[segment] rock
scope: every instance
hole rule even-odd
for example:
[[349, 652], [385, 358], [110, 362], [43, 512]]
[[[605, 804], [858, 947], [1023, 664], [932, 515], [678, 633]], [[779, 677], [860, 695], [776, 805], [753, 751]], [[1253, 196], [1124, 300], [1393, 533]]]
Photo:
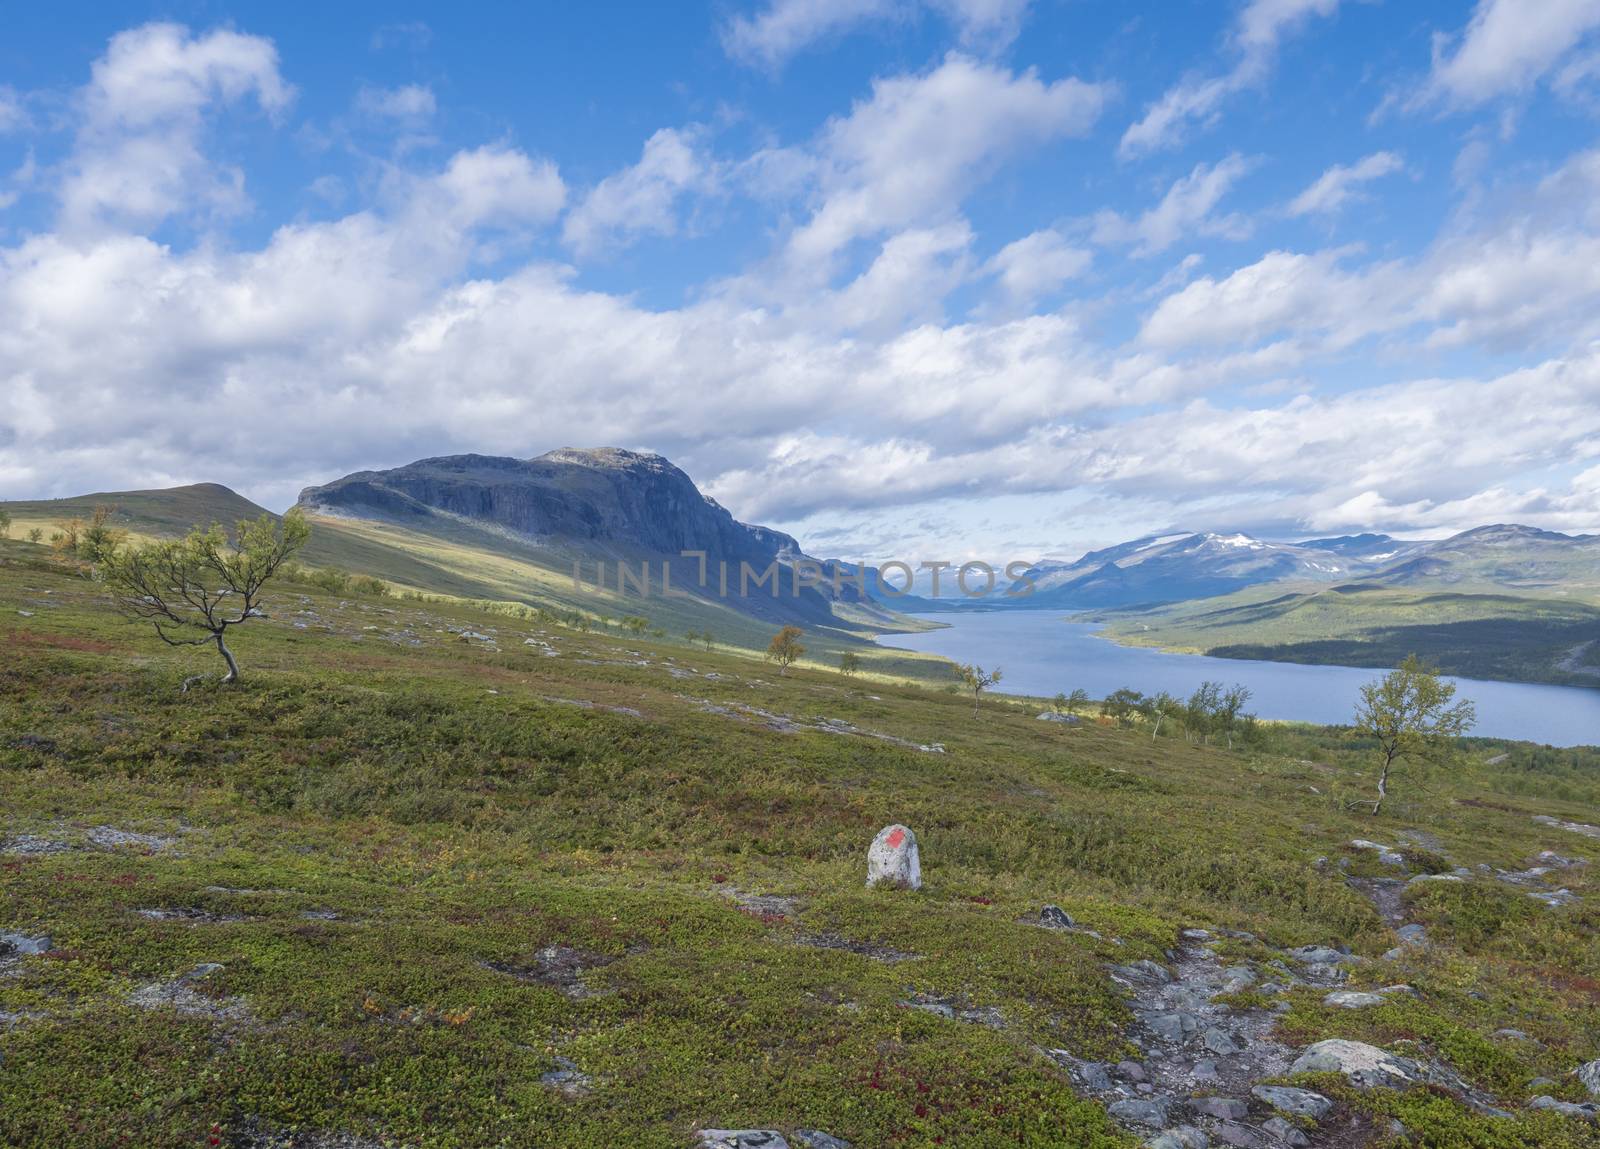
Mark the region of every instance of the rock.
[[1290, 955], [1300, 962], [1308, 964], [1335, 964], [1345, 959], [1347, 955], [1343, 952], [1332, 947], [1324, 946], [1304, 946], [1288, 951]]
[[1107, 1112], [1120, 1123], [1144, 1126], [1161, 1130], [1167, 1123], [1168, 1113], [1172, 1103], [1170, 1099], [1162, 1097], [1145, 1099], [1126, 1099], [1114, 1102], [1107, 1106]]
[[16, 955], [34, 955], [46, 953], [51, 949], [51, 938], [45, 935], [30, 936], [15, 932], [0, 932], [0, 958]]
[[542, 1074], [540, 1078], [541, 1084], [572, 1096], [577, 1096], [587, 1093], [592, 1083], [592, 1079], [580, 1070], [574, 1062], [566, 1058], [557, 1056], [555, 1060], [557, 1068]]
[[1377, 853], [1380, 862], [1387, 865], [1398, 866], [1404, 865], [1404, 856], [1390, 847], [1364, 839], [1354, 839], [1349, 844], [1351, 848], [1373, 851]]
[[1527, 893], [1528, 897], [1541, 901], [1550, 908], [1558, 908], [1575, 903], [1580, 899], [1568, 889], [1564, 887], [1555, 891], [1533, 892]]
[[1351, 990], [1339, 990], [1328, 994], [1323, 998], [1324, 1004], [1349, 1009], [1363, 1008], [1384, 1004], [1386, 999], [1381, 994]]
[[1157, 986], [1171, 983], [1173, 977], [1164, 967], [1146, 958], [1129, 964], [1112, 966], [1111, 971], [1113, 975], [1125, 981], [1141, 985]]
[[789, 1144], [782, 1134], [773, 1130], [733, 1130], [707, 1129], [700, 1132], [700, 1149], [789, 1149]]
[[1050, 711], [1046, 711], [1037, 715], [1037, 720], [1075, 725], [1080, 722], [1079, 716]]
[[1218, 1027], [1211, 1027], [1206, 1030], [1202, 1038], [1202, 1046], [1213, 1053], [1224, 1056], [1241, 1052], [1245, 1047], [1245, 1043], [1236, 1036]]
[[1253, 1096], [1280, 1111], [1295, 1116], [1307, 1117], [1313, 1120], [1321, 1120], [1333, 1107], [1333, 1102], [1322, 1094], [1309, 1090], [1289, 1086], [1257, 1085], [1251, 1091]]
[[1184, 1125], [1161, 1133], [1144, 1142], [1146, 1149], [1209, 1149], [1209, 1139], [1203, 1131], [1192, 1126]]
[[892, 824], [879, 831], [869, 848], [867, 885], [871, 887], [881, 885], [916, 890], [922, 886], [919, 851], [914, 833], [904, 825]]
[[1493, 1032], [1491, 1036], [1497, 1038], [1501, 1038], [1513, 1040], [1528, 1040], [1529, 1036], [1526, 1032], [1518, 1029], [1510, 1028], [1502, 1028]]
[[1222, 1144], [1243, 1149], [1265, 1149], [1267, 1142], [1257, 1131], [1244, 1124], [1229, 1122], [1217, 1126], [1212, 1133]]
[[1365, 1088], [1401, 1088], [1422, 1081], [1425, 1075], [1418, 1063], [1368, 1044], [1344, 1039], [1330, 1039], [1315, 1043], [1304, 1050], [1290, 1068], [1290, 1074], [1330, 1072], [1341, 1073], [1355, 1085]]
[[1255, 985], [1258, 979], [1254, 971], [1245, 966], [1228, 967], [1221, 972], [1223, 980], [1219, 992], [1226, 994], [1237, 993]]
[[1565, 1102], [1549, 1096], [1543, 1095], [1531, 1099], [1528, 1105], [1528, 1109], [1551, 1110], [1570, 1118], [1590, 1120], [1600, 1119], [1600, 1107], [1592, 1103], [1573, 1103]]
[[1536, 823], [1561, 829], [1593, 838], [1600, 839], [1600, 827], [1586, 824], [1563, 821], [1547, 815], [1536, 815], [1531, 819]]
[[1198, 1019], [1191, 1013], [1179, 1011], [1170, 1013], [1151, 1014], [1146, 1017], [1146, 1023], [1153, 1034], [1159, 1039], [1169, 1043], [1182, 1044], [1191, 1038], [1199, 1029]]
[[1189, 1105], [1196, 1113], [1223, 1120], [1238, 1121], [1242, 1120], [1248, 1115], [1248, 1105], [1242, 1100], [1224, 1097], [1211, 1096], [1192, 1099]]
[[1338, 983], [1344, 981], [1348, 975], [1346, 971], [1338, 964], [1324, 962], [1309, 963], [1305, 968], [1305, 975], [1309, 981], [1321, 983]]
[[1074, 927], [1075, 922], [1067, 913], [1058, 906], [1051, 904], [1044, 906], [1040, 912], [1039, 924], [1047, 928], [1060, 929], [1069, 929]]
[[1216, 1061], [1210, 1058], [1204, 1058], [1195, 1062], [1191, 1070], [1191, 1076], [1197, 1081], [1216, 1081], [1219, 1076]]
[[1416, 885], [1422, 883], [1438, 881], [1459, 883], [1465, 880], [1461, 875], [1453, 874], [1433, 874], [1423, 873], [1412, 876], [1408, 881], [1407, 885]]
[[1117, 1063], [1115, 1070], [1118, 1075], [1126, 1080], [1133, 1082], [1141, 1082], [1147, 1080], [1147, 1074], [1144, 1068], [1140, 1063], [1130, 1060], [1125, 1060]]
[[1108, 1068], [1103, 1062], [1085, 1062], [1076, 1067], [1075, 1077], [1088, 1089], [1097, 1092], [1106, 1092], [1114, 1087]]
[[851, 1149], [851, 1143], [822, 1131], [801, 1129], [793, 1133], [793, 1144], [799, 1149]]
[[1403, 943], [1413, 945], [1422, 945], [1426, 943], [1426, 927], [1419, 923], [1411, 923], [1400, 927], [1396, 931], [1396, 935]]
[[1576, 1071], [1576, 1075], [1579, 1081], [1591, 1095], [1600, 1098], [1600, 1059], [1583, 1064]]
[[1262, 1123], [1262, 1130], [1287, 1145], [1300, 1149], [1311, 1144], [1306, 1134], [1282, 1117], [1275, 1116]]

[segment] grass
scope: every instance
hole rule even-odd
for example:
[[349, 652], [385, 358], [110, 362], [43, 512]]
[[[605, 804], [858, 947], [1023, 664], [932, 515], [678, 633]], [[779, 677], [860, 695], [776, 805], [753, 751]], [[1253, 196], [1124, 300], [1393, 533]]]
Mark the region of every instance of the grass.
[[[733, 652], [538, 624], [453, 603], [355, 597], [284, 585], [234, 643], [246, 677], [237, 688], [178, 688], [210, 664], [204, 651], [172, 651], [110, 609], [99, 587], [14, 541], [0, 547], [0, 837], [36, 836], [70, 849], [0, 856], [0, 928], [50, 936], [50, 952], [18, 959], [0, 989], [0, 1143], [16, 1147], [249, 1145], [261, 1133], [352, 1134], [399, 1146], [680, 1146], [701, 1126], [819, 1127], [861, 1146], [1132, 1146], [1096, 1104], [1080, 1100], [1042, 1048], [1107, 1060], [1125, 1054], [1126, 1005], [1104, 966], [1163, 953], [1189, 924], [1248, 930], [1272, 945], [1343, 942], [1371, 958], [1394, 943], [1377, 914], [1331, 864], [1349, 839], [1425, 831], [1453, 864], [1517, 867], [1542, 847], [1580, 852], [1586, 842], [1530, 821], [1538, 812], [1584, 821], [1600, 799], [1600, 767], [1586, 754], [1465, 742], [1457, 766], [1398, 796], [1393, 815], [1372, 821], [1344, 805], [1367, 785], [1365, 748], [1340, 731], [1275, 727], [1272, 746], [1237, 753], [1100, 725], [1040, 723], [1030, 699], [958, 697], [936, 686], [773, 667]], [[1419, 886], [1412, 909], [1439, 941], [1403, 969], [1419, 998], [1357, 1017], [1298, 993], [1284, 1022], [1295, 1034], [1412, 1041], [1515, 1105], [1530, 1081], [1600, 1055], [1597, 885], [1581, 869], [1562, 879], [1584, 902], [1558, 911], [1491, 883]], [[1429, 1145], [1600, 1145], [1593, 1131], [1538, 1115], [1491, 1123], [1445, 1098], [1357, 1096], [1352, 1106], [1397, 1105]], [[863, 889], [866, 844], [890, 820], [914, 827], [928, 885], [918, 894]], [[998, 1012], [1000, 1028], [951, 1021], [904, 1006], [917, 993]], [[133, 1003], [207, 962], [221, 967], [182, 986], [187, 1012]], [[1044, 931], [1024, 920], [1050, 901], [1102, 936]], [[581, 1096], [542, 1083], [561, 1057], [591, 1078]], [[103, 826], [157, 836], [146, 844], [94, 845]], [[585, 971], [564, 982], [542, 955], [551, 946]], [[1507, 1044], [1492, 1033], [1510, 1025], [1540, 1042]], [[883, 947], [917, 959], [877, 961]]]
[[1391, 668], [1410, 654], [1418, 654], [1449, 674], [1486, 679], [1600, 686], [1600, 605], [1581, 598], [1383, 589], [1371, 586], [1352, 585], [1303, 591], [1256, 587], [1223, 597], [1167, 605], [1098, 612], [1085, 618], [1106, 622], [1105, 635], [1123, 643], [1223, 657], [1331, 665]]

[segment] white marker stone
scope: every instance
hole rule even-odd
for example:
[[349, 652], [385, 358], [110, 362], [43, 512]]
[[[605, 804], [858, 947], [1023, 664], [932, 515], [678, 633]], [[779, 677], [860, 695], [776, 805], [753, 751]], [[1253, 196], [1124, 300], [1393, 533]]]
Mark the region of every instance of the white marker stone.
[[915, 834], [908, 828], [899, 824], [892, 824], [880, 830], [869, 849], [867, 886], [885, 885], [916, 890], [921, 888], [920, 858]]

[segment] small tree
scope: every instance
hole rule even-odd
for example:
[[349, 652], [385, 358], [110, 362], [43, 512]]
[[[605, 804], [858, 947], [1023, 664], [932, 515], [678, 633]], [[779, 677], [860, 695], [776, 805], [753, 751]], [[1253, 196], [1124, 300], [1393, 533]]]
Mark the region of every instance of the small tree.
[[974, 694], [974, 717], [979, 713], [979, 702], [982, 691], [1000, 682], [1002, 678], [1002, 670], [998, 666], [991, 672], [987, 672], [980, 666], [973, 664], [963, 664], [958, 668], [964, 686]]
[[43, 530], [38, 527], [32, 527], [27, 534], [27, 538], [30, 543], [39, 544], [43, 537]]
[[1170, 693], [1162, 691], [1148, 698], [1146, 702], [1148, 716], [1153, 719], [1152, 742], [1158, 737], [1163, 722], [1169, 719], [1179, 720], [1183, 712], [1183, 703]]
[[1068, 710], [1075, 713], [1089, 706], [1091, 700], [1086, 690], [1079, 688], [1073, 690], [1067, 698], [1067, 706]]
[[1101, 716], [1113, 718], [1120, 726], [1131, 726], [1135, 715], [1141, 713], [1145, 700], [1141, 693], [1130, 688], [1120, 688], [1103, 699], [1100, 709]]
[[1252, 695], [1251, 691], [1241, 684], [1236, 684], [1218, 696], [1214, 715], [1215, 725], [1225, 736], [1228, 748], [1232, 749], [1234, 735], [1238, 727], [1243, 707]]
[[1052, 701], [1051, 706], [1053, 712], [1057, 714], [1063, 714], [1067, 712], [1069, 704], [1069, 697], [1064, 693], [1058, 692]]
[[780, 674], [786, 675], [788, 667], [804, 653], [806, 649], [799, 641], [804, 632], [800, 627], [786, 624], [772, 639], [769, 645], [766, 656], [769, 660], [777, 662], [780, 668]]
[[1383, 759], [1371, 813], [1377, 816], [1386, 798], [1390, 776], [1401, 759], [1425, 761], [1435, 756], [1448, 740], [1463, 735], [1475, 724], [1475, 705], [1469, 700], [1452, 703], [1457, 687], [1442, 680], [1437, 671], [1425, 665], [1416, 655], [1411, 655], [1396, 669], [1379, 680], [1362, 685], [1355, 715], [1356, 730], [1377, 740]]
[[1213, 729], [1223, 687], [1219, 682], [1205, 681], [1191, 694], [1184, 707], [1183, 721], [1186, 728], [1192, 735], [1198, 735], [1202, 744], [1206, 744]]
[[75, 518], [57, 524], [59, 530], [51, 536], [51, 545], [61, 557], [97, 565], [113, 557], [121, 548], [127, 537], [126, 532], [108, 525], [113, 509], [104, 505], [95, 507], [89, 520]]
[[[293, 509], [276, 524], [269, 515], [239, 522], [232, 543], [218, 523], [203, 531], [197, 527], [181, 540], [157, 542], [116, 552], [99, 567], [98, 575], [118, 595], [120, 605], [130, 616], [152, 622], [159, 637], [170, 646], [214, 644], [228, 667], [222, 683], [237, 682], [240, 670], [225, 640], [226, 631], [256, 615], [261, 589], [309, 538], [309, 527], [301, 511]], [[203, 632], [194, 637], [183, 637], [185, 631]]]
[[649, 621], [645, 616], [631, 615], [622, 618], [622, 625], [635, 636], [640, 636], [649, 628]]
[[12, 523], [12, 518], [9, 512], [0, 507], [0, 538], [4, 538], [8, 537]]
[[852, 676], [859, 671], [861, 663], [860, 656], [853, 652], [843, 652], [839, 657], [839, 671], [846, 676]]

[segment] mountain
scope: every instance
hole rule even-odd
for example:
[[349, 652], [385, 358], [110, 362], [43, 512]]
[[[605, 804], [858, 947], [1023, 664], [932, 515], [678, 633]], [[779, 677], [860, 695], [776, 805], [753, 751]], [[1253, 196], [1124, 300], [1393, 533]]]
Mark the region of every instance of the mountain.
[[699, 550], [737, 562], [766, 563], [800, 556], [800, 545], [788, 534], [738, 522], [726, 509], [700, 493], [689, 476], [662, 456], [612, 448], [562, 449], [528, 460], [470, 454], [426, 459], [386, 471], [363, 471], [302, 492], [299, 505], [312, 513], [410, 523], [446, 516], [504, 530], [534, 542], [575, 545], [596, 551], [646, 552], [675, 556], [686, 550]]
[[268, 511], [221, 484], [201, 483], [164, 489], [93, 493], [65, 498], [0, 503], [13, 519], [13, 535], [22, 535], [35, 526], [48, 533], [58, 521], [89, 517], [99, 507], [110, 507], [109, 521], [116, 527], [141, 535], [165, 537], [183, 534], [196, 525], [215, 521], [231, 525], [240, 519], [257, 517]]
[[1369, 576], [1366, 580], [1383, 586], [1494, 589], [1507, 589], [1533, 593], [1600, 592], [1600, 535], [1568, 535], [1515, 524], [1495, 524], [1467, 530], [1449, 538], [1417, 548], [1410, 555]]
[[1374, 549], [1381, 554], [1392, 541], [1380, 536], [1319, 540], [1312, 544], [1273, 543], [1241, 534], [1182, 532], [1141, 538], [1112, 547], [1090, 552], [1072, 563], [1042, 562], [1025, 575], [1034, 582], [1034, 594], [1010, 600], [1012, 605], [1033, 609], [1090, 608], [1188, 600], [1225, 594], [1255, 585], [1297, 579], [1324, 582], [1345, 579], [1373, 568], [1364, 554]]

